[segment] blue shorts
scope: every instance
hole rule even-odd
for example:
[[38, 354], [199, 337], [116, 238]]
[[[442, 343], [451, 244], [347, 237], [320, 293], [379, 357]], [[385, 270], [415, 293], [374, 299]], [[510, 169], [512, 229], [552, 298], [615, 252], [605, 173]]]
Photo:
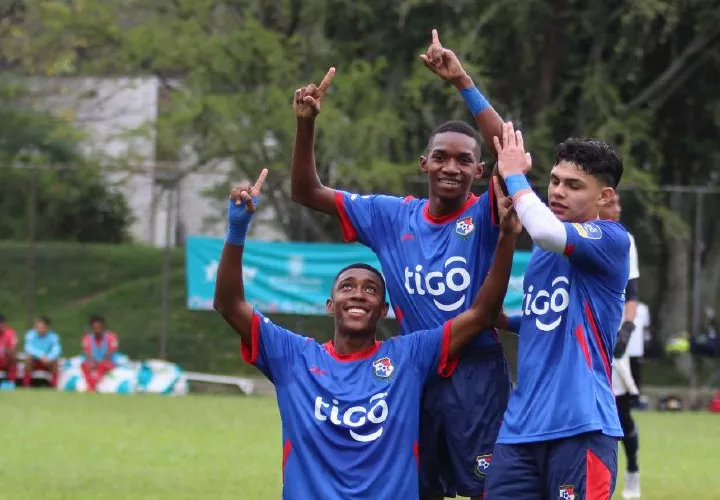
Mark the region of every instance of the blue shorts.
[[455, 371], [450, 378], [435, 378], [428, 382], [424, 390], [421, 413], [419, 446], [420, 454], [420, 487], [421, 497], [482, 496], [494, 445], [500, 428], [511, 390], [510, 376], [502, 345], [488, 347], [467, 347], [461, 354]]
[[598, 431], [556, 440], [534, 443], [512, 444], [497, 444], [494, 450], [491, 472], [486, 487], [486, 500], [581, 500], [610, 500], [615, 487], [617, 472], [618, 438], [606, 436]]

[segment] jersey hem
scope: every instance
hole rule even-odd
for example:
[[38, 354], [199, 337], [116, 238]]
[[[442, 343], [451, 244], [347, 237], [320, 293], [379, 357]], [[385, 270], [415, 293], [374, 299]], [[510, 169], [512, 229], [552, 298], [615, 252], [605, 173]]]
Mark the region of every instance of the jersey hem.
[[600, 424], [592, 423], [568, 429], [524, 436], [508, 436], [506, 437], [498, 436], [496, 443], [501, 444], [520, 444], [554, 440], [566, 438], [590, 432], [600, 432], [605, 435], [610, 437], [619, 438], [623, 437], [622, 429], [618, 428], [605, 428]]

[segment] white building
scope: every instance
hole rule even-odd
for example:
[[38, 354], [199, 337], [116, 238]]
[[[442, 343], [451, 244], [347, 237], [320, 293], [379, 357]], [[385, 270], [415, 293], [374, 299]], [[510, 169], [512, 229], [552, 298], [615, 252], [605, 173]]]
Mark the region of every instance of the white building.
[[[178, 186], [172, 216], [168, 222], [169, 195], [162, 183], [167, 166], [156, 161], [156, 137], [154, 125], [158, 115], [158, 106], [162, 89], [159, 79], [152, 77], [136, 78], [60, 78], [43, 80], [40, 86], [43, 93], [43, 100], [53, 112], [70, 119], [87, 135], [82, 147], [86, 154], [98, 158], [106, 164], [126, 166], [108, 174], [108, 181], [124, 194], [136, 219], [130, 230], [135, 241], [157, 246], [165, 246], [170, 222], [169, 243], [176, 245], [178, 235], [223, 235], [225, 230], [224, 214], [225, 202], [208, 198], [203, 192], [226, 181], [231, 162], [219, 162], [211, 166], [204, 166], [185, 176]], [[263, 210], [262, 224], [256, 224], [254, 235], [258, 238], [270, 240], [285, 240], [284, 235], [271, 222], [274, 218], [270, 210]], [[181, 171], [191, 167], [189, 158], [175, 167]]]

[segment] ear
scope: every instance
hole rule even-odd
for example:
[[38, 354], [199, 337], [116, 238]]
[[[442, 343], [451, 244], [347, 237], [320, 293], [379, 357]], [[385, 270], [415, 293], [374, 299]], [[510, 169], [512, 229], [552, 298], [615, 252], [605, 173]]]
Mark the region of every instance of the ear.
[[384, 319], [388, 317], [387, 316], [389, 309], [389, 304], [386, 302], [382, 304], [381, 313], [380, 319]]
[[330, 298], [328, 298], [326, 302], [326, 311], [330, 316], [334, 315], [334, 303], [332, 299]]
[[427, 157], [421, 155], [419, 163], [420, 165], [420, 171], [426, 174], [427, 174], [428, 170], [427, 161]]
[[615, 195], [615, 189], [611, 187], [602, 187], [600, 192], [600, 196], [598, 200], [598, 207], [601, 209], [609, 204], [613, 202]]
[[478, 179], [482, 177], [484, 173], [485, 167], [486, 166], [484, 162], [478, 162], [476, 166], [476, 171], [474, 177], [474, 179]]

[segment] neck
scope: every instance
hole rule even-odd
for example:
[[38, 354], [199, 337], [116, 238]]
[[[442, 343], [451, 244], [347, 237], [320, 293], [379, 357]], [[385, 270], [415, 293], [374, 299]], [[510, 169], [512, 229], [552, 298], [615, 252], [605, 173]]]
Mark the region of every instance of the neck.
[[458, 211], [467, 201], [471, 195], [469, 192], [465, 197], [461, 197], [453, 200], [443, 199], [435, 195], [429, 194], [428, 211], [434, 217], [443, 217]]
[[333, 341], [334, 350], [337, 354], [344, 355], [360, 352], [368, 349], [376, 343], [375, 331], [360, 335], [357, 332], [352, 335], [346, 334], [341, 332], [336, 329]]

